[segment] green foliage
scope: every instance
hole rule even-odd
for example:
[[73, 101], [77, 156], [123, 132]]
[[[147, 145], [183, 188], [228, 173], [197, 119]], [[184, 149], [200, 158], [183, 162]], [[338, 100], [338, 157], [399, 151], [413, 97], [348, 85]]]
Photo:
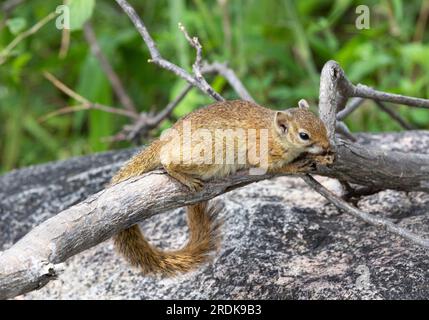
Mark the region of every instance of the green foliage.
[[[368, 84], [381, 90], [425, 98], [429, 97], [429, 47], [424, 15], [427, 8], [423, 1], [287, 0], [225, 0], [175, 0], [141, 1], [130, 1], [144, 21], [164, 57], [191, 71], [195, 53], [176, 26], [181, 21], [192, 35], [198, 36], [203, 46], [205, 58], [209, 61], [228, 61], [258, 102], [279, 109], [295, 105], [303, 97], [317, 104], [319, 71], [329, 58], [339, 61], [352, 81]], [[80, 104], [62, 93], [43, 77], [43, 71], [49, 71], [74, 90], [91, 101], [117, 107], [121, 107], [97, 60], [92, 56], [82, 30], [83, 24], [90, 18], [100, 45], [140, 111], [160, 110], [182, 90], [186, 83], [168, 72], [148, 63], [149, 53], [128, 17], [121, 11], [114, 1], [69, 0], [71, 16], [70, 48], [64, 58], [58, 57], [63, 33], [56, 28], [55, 19], [49, 22], [34, 34], [22, 40], [7, 55], [7, 59], [0, 67], [0, 172], [33, 164], [127, 146], [126, 143], [107, 143], [105, 138], [118, 132], [129, 120], [124, 117], [99, 111], [81, 111], [40, 121], [41, 117], [60, 108]], [[24, 2], [8, 15], [8, 19], [4, 21], [4, 13], [0, 13], [0, 54], [14, 39], [53, 12], [64, 1], [52, 0], [34, 0]], [[381, 131], [400, 130], [399, 126], [371, 102], [367, 102], [346, 120], [352, 131]], [[193, 89], [173, 112], [173, 117], [178, 118], [205, 104], [210, 103], [210, 99]], [[429, 129], [429, 111], [396, 105], [396, 110], [408, 121], [418, 128]], [[364, 3], [370, 7], [370, 30], [359, 30], [355, 27], [356, 7]], [[231, 100], [237, 97], [221, 76], [210, 76], [209, 80], [215, 89]], [[171, 121], [164, 121], [157, 133], [171, 125]]]
[[73, 31], [82, 29], [84, 24], [92, 15], [95, 4], [95, 0], [69, 0], [70, 16], [70, 29]]

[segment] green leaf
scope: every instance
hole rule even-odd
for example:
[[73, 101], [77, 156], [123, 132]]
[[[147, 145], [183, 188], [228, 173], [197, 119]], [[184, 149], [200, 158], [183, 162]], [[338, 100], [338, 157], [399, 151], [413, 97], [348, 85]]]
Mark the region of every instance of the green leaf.
[[18, 34], [26, 28], [27, 24], [26, 20], [25, 19], [21, 17], [17, 17], [17, 18], [8, 19], [6, 23], [7, 27], [8, 25], [9, 30], [13, 35], [17, 35]]
[[95, 0], [70, 0], [69, 9], [70, 7], [70, 29], [73, 31], [82, 29], [84, 24], [92, 15], [95, 4]]

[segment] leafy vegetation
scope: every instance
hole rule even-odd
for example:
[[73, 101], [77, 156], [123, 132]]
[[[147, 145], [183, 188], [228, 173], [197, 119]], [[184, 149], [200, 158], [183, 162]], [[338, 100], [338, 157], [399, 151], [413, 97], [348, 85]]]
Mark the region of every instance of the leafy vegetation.
[[[257, 0], [173, 0], [129, 1], [141, 16], [165, 57], [190, 70], [195, 55], [176, 26], [180, 20], [192, 35], [198, 35], [203, 46], [205, 58], [209, 61], [228, 61], [257, 101], [273, 108], [283, 108], [295, 105], [303, 96], [315, 105], [318, 97], [318, 82], [320, 69], [327, 60], [334, 59], [340, 63], [352, 81], [364, 83], [386, 91], [425, 98], [429, 97], [429, 49], [426, 22], [429, 12], [429, 3], [425, 1], [363, 1], [370, 8], [370, 30], [358, 30], [355, 25], [357, 7], [362, 1], [344, 0], [329, 1]], [[69, 0], [71, 8], [71, 20], [70, 47], [63, 57], [59, 55], [62, 39], [62, 31], [56, 28], [56, 20], [52, 19], [11, 48], [11, 42], [56, 10], [63, 1], [45, 0], [23, 1], [11, 11], [4, 10], [0, 15], [0, 173], [23, 166], [116, 148], [127, 147], [127, 143], [108, 143], [105, 138], [118, 132], [130, 120], [121, 116], [97, 110], [85, 110], [41, 120], [48, 113], [78, 103], [63, 94], [44, 78], [43, 72], [47, 70], [88, 100], [121, 108], [98, 61], [91, 53], [82, 31], [82, 25], [88, 18], [92, 21], [100, 46], [124, 84], [128, 93], [141, 111], [162, 109], [185, 86], [184, 82], [166, 71], [147, 63], [148, 51], [129, 19], [112, 0]], [[377, 131], [400, 130], [399, 126], [373, 104], [368, 102], [346, 120], [352, 131]], [[429, 114], [427, 110], [396, 106], [399, 113], [417, 128], [429, 129]], [[173, 113], [176, 118], [210, 101], [194, 89]], [[234, 93], [220, 76], [209, 78], [213, 86], [228, 98], [235, 98]], [[161, 127], [166, 128], [170, 123], [166, 120]]]

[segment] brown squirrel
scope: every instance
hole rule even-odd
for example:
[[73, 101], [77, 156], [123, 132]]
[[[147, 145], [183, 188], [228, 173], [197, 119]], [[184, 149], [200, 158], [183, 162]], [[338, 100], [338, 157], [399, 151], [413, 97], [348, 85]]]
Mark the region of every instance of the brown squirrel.
[[[215, 103], [197, 110], [178, 120], [172, 128], [173, 133], [156, 140], [130, 160], [112, 179], [111, 183], [115, 184], [132, 177], [163, 167], [169, 175], [188, 187], [192, 191], [200, 190], [204, 181], [214, 178], [224, 177], [241, 169], [249, 169], [256, 166], [262, 157], [266, 156], [265, 170], [271, 173], [296, 173], [308, 171], [308, 164], [315, 161], [324, 164], [329, 164], [333, 161], [326, 129], [322, 121], [308, 109], [308, 103], [304, 100], [299, 101], [299, 107], [280, 111], [272, 110], [247, 101], [235, 100]], [[154, 274], [173, 275], [179, 272], [190, 271], [207, 260], [211, 252], [219, 246], [219, 223], [216, 218], [219, 209], [207, 202], [187, 206], [189, 240], [182, 249], [167, 252], [157, 249], [146, 240], [137, 224], [118, 233], [114, 238], [115, 246], [131, 265], [138, 267], [146, 274]], [[232, 161], [215, 161], [216, 156], [226, 159], [226, 149], [228, 142], [224, 144], [224, 139], [230, 136], [231, 131], [219, 138], [215, 135], [219, 129], [224, 130], [254, 130], [257, 144], [253, 147], [239, 141], [236, 135], [229, 143], [245, 153], [247, 160], [240, 163], [235, 152]], [[197, 139], [186, 145], [184, 137], [187, 123], [191, 132], [202, 130], [215, 136], [214, 140]], [[215, 148], [216, 143], [221, 143], [221, 149], [210, 153], [208, 162], [203, 162], [194, 155], [201, 156], [201, 150], [205, 147]], [[262, 130], [266, 132], [266, 151], [262, 150]], [[308, 155], [308, 161], [292, 161], [306, 154]], [[259, 159], [255, 156], [259, 151]], [[180, 139], [174, 140], [174, 136]]]

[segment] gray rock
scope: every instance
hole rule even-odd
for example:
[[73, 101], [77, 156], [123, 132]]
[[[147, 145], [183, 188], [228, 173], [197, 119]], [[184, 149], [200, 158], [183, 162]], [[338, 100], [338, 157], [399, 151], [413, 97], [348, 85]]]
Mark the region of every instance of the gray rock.
[[[221, 196], [216, 200], [224, 203], [222, 232], [223, 240], [221, 250], [213, 255], [213, 261], [194, 272], [173, 278], [144, 277], [130, 267], [114, 251], [110, 240], [73, 257], [64, 263], [64, 272], [59, 279], [51, 282], [44, 288], [19, 297], [25, 299], [208, 299], [429, 299], [429, 259], [427, 251], [384, 231], [368, 225], [338, 210], [297, 178], [282, 178], [255, 183]], [[90, 156], [18, 170], [0, 177], [0, 249], [8, 248], [35, 225], [102, 188], [114, 172], [135, 150], [126, 150]], [[424, 236], [429, 237], [429, 194], [386, 190], [360, 199], [357, 205], [363, 210], [393, 219], [399, 224]], [[154, 244], [163, 248], [177, 248], [186, 241], [187, 235], [184, 209], [156, 216], [141, 222], [143, 230]], [[361, 142], [389, 150], [428, 153], [429, 132], [407, 132], [395, 134], [360, 135]], [[326, 185], [334, 185], [326, 178], [321, 178]]]

